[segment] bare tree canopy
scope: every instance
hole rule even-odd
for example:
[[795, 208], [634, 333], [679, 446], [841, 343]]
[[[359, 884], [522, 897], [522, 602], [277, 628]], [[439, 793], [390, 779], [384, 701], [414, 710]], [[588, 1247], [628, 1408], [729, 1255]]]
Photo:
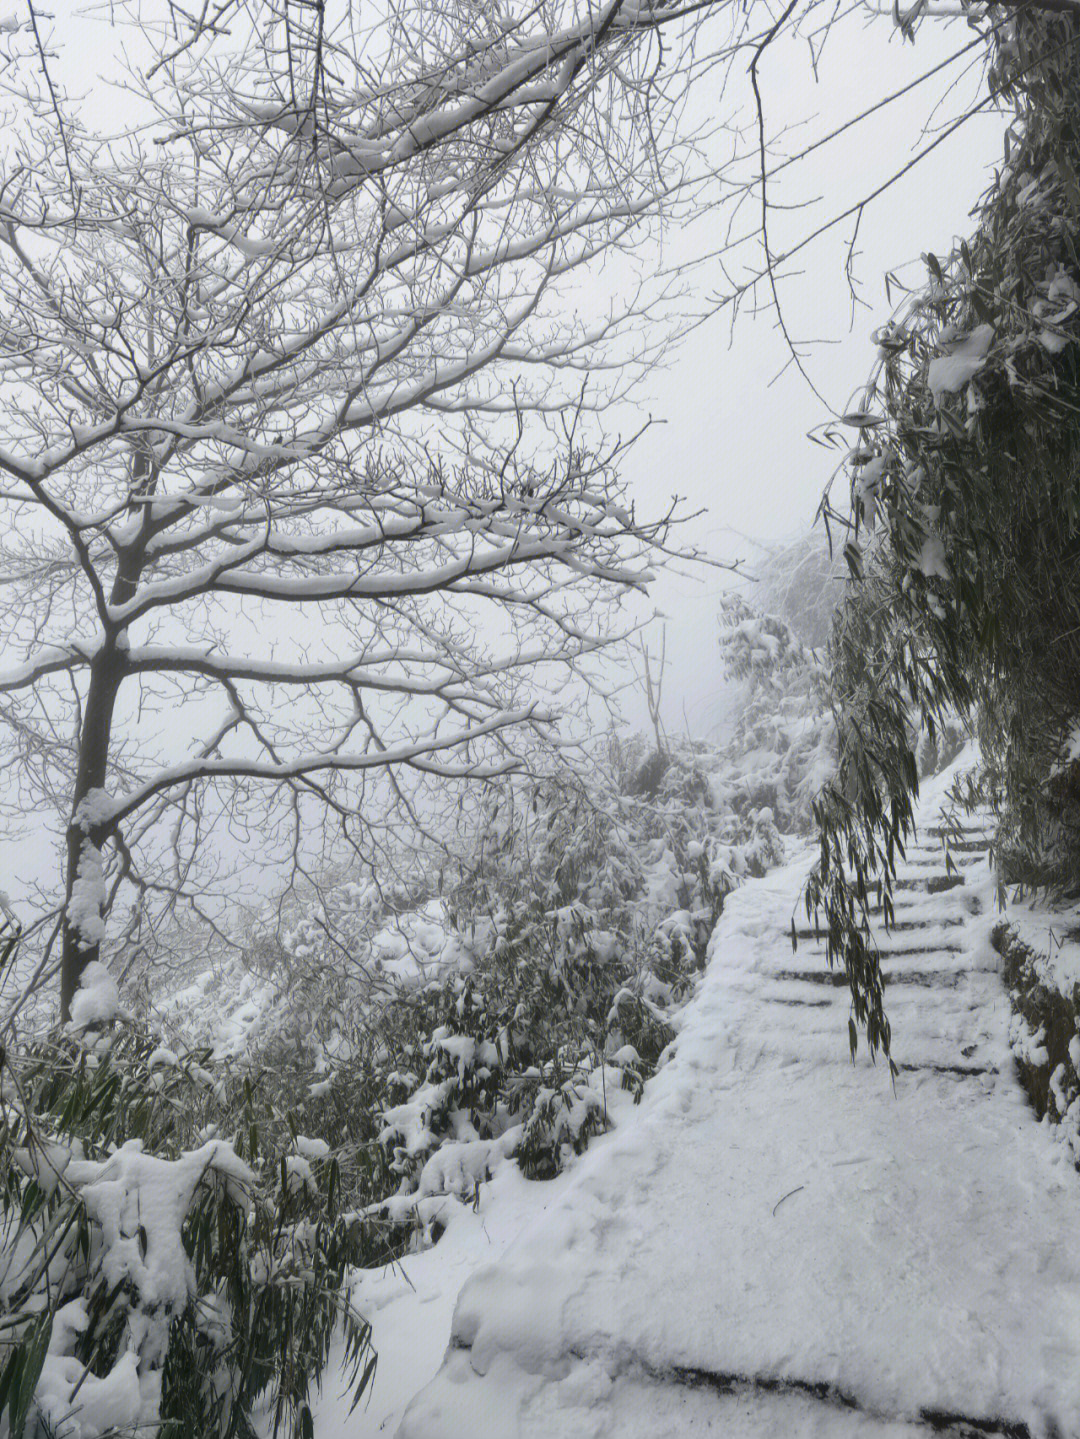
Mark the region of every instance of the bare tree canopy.
[[[108, 913], [129, 903], [122, 938], [136, 945], [156, 912], [210, 892], [215, 877], [195, 878], [200, 846], [215, 825], [246, 826], [258, 808], [260, 847], [278, 840], [299, 857], [315, 803], [354, 844], [378, 827], [369, 772], [389, 773], [388, 797], [408, 807], [403, 777], [495, 777], [561, 742], [527, 677], [539, 667], [573, 670], [612, 635], [607, 611], [622, 591], [643, 587], [672, 515], [641, 522], [621, 492], [613, 464], [620, 445], [605, 444], [588, 417], [654, 356], [655, 332], [632, 333], [665, 296], [660, 283], [591, 323], [548, 303], [561, 279], [633, 242], [662, 209], [692, 192], [693, 145], [677, 146], [669, 130], [694, 65], [662, 65], [661, 30], [694, 38], [687, 9], [617, 2], [600, 7], [399, 7], [362, 35], [347, 16], [331, 27], [322, 7], [219, 8], [165, 36], [136, 16], [137, 37], [157, 48], [150, 74], [129, 82], [133, 119], [122, 136], [100, 140], [58, 99], [34, 14], [4, 82], [12, 115], [0, 189], [0, 336], [4, 634], [10, 660], [0, 677], [4, 748], [19, 807], [58, 815], [66, 854], [64, 897], [42, 920], [41, 981], [62, 951], [62, 1007], [104, 940]], [[617, 337], [622, 352], [609, 377], [604, 354]]]

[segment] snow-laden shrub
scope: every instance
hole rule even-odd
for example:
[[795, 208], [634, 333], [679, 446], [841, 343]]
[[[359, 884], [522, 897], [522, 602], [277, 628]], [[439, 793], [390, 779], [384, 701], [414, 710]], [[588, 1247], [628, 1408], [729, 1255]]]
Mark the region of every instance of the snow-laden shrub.
[[761, 613], [775, 616], [786, 623], [805, 645], [823, 650], [828, 641], [835, 609], [843, 597], [847, 568], [840, 556], [834, 552], [823, 529], [816, 527], [794, 541], [771, 547], [754, 567], [753, 584], [746, 597], [752, 608]]
[[[3, 1054], [0, 1082], [0, 1430], [6, 1439], [90, 1439], [130, 1432], [171, 1439], [254, 1436], [259, 1414], [274, 1433], [310, 1434], [308, 1391], [325, 1367], [332, 1335], [341, 1324], [360, 1385], [367, 1380], [368, 1329], [342, 1298], [346, 1269], [374, 1255], [370, 1230], [341, 1211], [338, 1165], [326, 1145], [297, 1135], [263, 1103], [250, 1081], [233, 1093], [209, 1053], [176, 1053], [138, 1025], [110, 1022], [100, 1004], [73, 1026]], [[105, 982], [90, 989], [104, 1003]]]
[[[743, 879], [764, 873], [783, 858], [783, 834], [806, 824], [809, 788], [829, 759], [829, 721], [814, 704], [816, 660], [784, 626], [745, 612], [729, 627], [734, 665], [751, 665], [744, 716], [729, 747], [667, 737], [611, 739], [583, 778], [511, 779], [485, 787], [458, 857], [393, 903], [373, 884], [340, 875], [286, 904], [279, 933], [255, 926], [245, 963], [202, 979], [157, 1012], [162, 1022], [201, 1038], [237, 1076], [247, 1073], [302, 1131], [332, 1146], [347, 1203], [379, 1223], [391, 1253], [439, 1232], [446, 1203], [472, 1200], [478, 1185], [511, 1156], [532, 1179], [555, 1175], [638, 1098], [674, 1036], [679, 1010], [691, 994], [726, 895]], [[213, 1013], [234, 983], [240, 990], [231, 1014]]]
[[743, 701], [721, 766], [713, 782], [720, 805], [745, 818], [768, 808], [783, 832], [809, 830], [813, 800], [835, 767], [835, 725], [826, 705], [821, 654], [807, 646], [784, 619], [754, 611], [742, 597], [735, 593], [724, 597], [721, 615], [721, 646], [729, 679], [746, 686]]
[[[395, 1225], [426, 1225], [434, 1213], [425, 1202], [445, 1193], [469, 1200], [499, 1162], [513, 1153], [528, 1178], [556, 1175], [609, 1122], [608, 1088], [639, 1096], [644, 1079], [671, 1038], [670, 1017], [698, 964], [692, 947], [679, 941], [677, 970], [662, 982], [644, 957], [623, 948], [613, 933], [594, 929], [594, 916], [580, 906], [552, 912], [507, 908], [498, 915], [490, 943], [464, 974], [459, 968], [420, 991], [407, 994], [382, 1017], [395, 1068], [387, 1074], [379, 1140], [385, 1147], [397, 1191], [378, 1207]], [[665, 958], [670, 964], [671, 944], [664, 942]]]
[[1013, 1009], [1010, 1037], [1019, 1076], [1038, 1118], [1060, 1126], [1074, 1164], [1080, 1169], [1080, 984], [1061, 985], [1046, 955], [1037, 953], [1006, 921], [996, 926], [990, 938], [1003, 960], [1003, 976]]
[[[549, 910], [533, 898], [509, 895], [494, 918], [490, 942], [464, 973], [455, 969], [442, 982], [403, 998], [385, 1022], [402, 1027], [392, 1051], [398, 1067], [388, 1078], [381, 1137], [401, 1182], [386, 1211], [399, 1221], [435, 1193], [461, 1193], [466, 1178], [471, 1192], [503, 1157], [513, 1152], [528, 1178], [547, 1178], [557, 1173], [610, 1121], [609, 1089], [640, 1097], [643, 1083], [672, 1037], [671, 1018], [688, 994], [701, 961], [694, 928], [708, 923], [681, 909], [648, 934], [639, 911], [617, 931], [599, 926], [613, 918], [577, 902]], [[583, 892], [593, 888], [586, 870], [576, 871]]]

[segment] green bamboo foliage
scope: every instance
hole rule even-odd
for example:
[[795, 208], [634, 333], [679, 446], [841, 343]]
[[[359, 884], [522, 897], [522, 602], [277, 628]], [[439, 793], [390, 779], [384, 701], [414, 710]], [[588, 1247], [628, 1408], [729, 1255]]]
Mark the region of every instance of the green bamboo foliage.
[[[163, 1439], [254, 1439], [256, 1411], [268, 1413], [271, 1432], [291, 1437], [312, 1432], [308, 1397], [330, 1359], [332, 1340], [342, 1335], [348, 1371], [359, 1396], [375, 1367], [366, 1323], [348, 1306], [346, 1279], [350, 1266], [373, 1262], [380, 1254], [370, 1227], [341, 1211], [338, 1161], [332, 1154], [306, 1167], [307, 1182], [297, 1183], [287, 1155], [294, 1145], [287, 1117], [273, 1111], [250, 1081], [231, 1094], [207, 1052], [166, 1055], [141, 1027], [124, 1024], [91, 1035], [53, 1034], [3, 1058], [0, 1133], [0, 1423], [14, 1439], [49, 1433], [38, 1392], [51, 1343], [77, 1300], [85, 1320], [71, 1351], [85, 1374], [70, 1396], [71, 1408], [134, 1347], [140, 1387], [161, 1395], [157, 1417]], [[75, 1172], [138, 1142], [143, 1154], [170, 1162], [188, 1156], [212, 1135], [228, 1141], [225, 1176], [208, 1164], [183, 1220], [182, 1242], [191, 1278], [184, 1303], [167, 1305], [129, 1276], [116, 1279], [110, 1243], [138, 1241], [145, 1259], [148, 1231], [110, 1239]], [[238, 1172], [251, 1177], [239, 1186], [227, 1177]], [[153, 1338], [163, 1331], [167, 1337], [164, 1354]]]
[[868, 904], [880, 897], [888, 920], [896, 865], [913, 833], [913, 808], [918, 792], [917, 735], [934, 735], [965, 714], [980, 738], [986, 773], [982, 791], [999, 806], [998, 856], [1005, 879], [1080, 888], [1080, 769], [1068, 746], [1080, 704], [1080, 260], [1076, 248], [1080, 219], [1080, 25], [1071, 15], [996, 10], [988, 44], [990, 87], [1014, 109], [1003, 166], [978, 207], [976, 232], [945, 258], [926, 255], [928, 282], [904, 297], [891, 323], [877, 333], [878, 359], [865, 395], [846, 423], [850, 508], [823, 502], [826, 525], [845, 534], [851, 580], [834, 625], [827, 666], [839, 741], [838, 769], [815, 806], [821, 854], [805, 898], [827, 933], [830, 961], [845, 968], [852, 990], [852, 1051], [862, 1029], [872, 1053], [891, 1054], [878, 959], [868, 931]]

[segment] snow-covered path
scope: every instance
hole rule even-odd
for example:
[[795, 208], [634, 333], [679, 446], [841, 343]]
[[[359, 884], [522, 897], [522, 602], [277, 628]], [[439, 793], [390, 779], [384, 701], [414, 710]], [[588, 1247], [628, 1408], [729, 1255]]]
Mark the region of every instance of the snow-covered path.
[[638, 1116], [584, 1158], [551, 1203], [498, 1261], [474, 1273], [461, 1290], [444, 1367], [407, 1409], [400, 1439], [680, 1439], [697, 1435], [774, 1436], [1078, 1436], [1080, 1427], [1080, 1186], [1063, 1153], [1035, 1123], [1013, 1074], [1007, 1036], [1009, 1011], [988, 939], [991, 891], [977, 825], [953, 852], [962, 878], [945, 873], [930, 800], [923, 806], [925, 828], [904, 869], [897, 927], [885, 941], [888, 1007], [901, 1074], [894, 1094], [885, 1070], [847, 1060], [847, 990], [833, 982], [812, 939], [793, 953], [788, 930], [806, 868], [805, 860], [744, 886], [730, 898], [715, 938], [712, 962], [670, 1062], [650, 1086]]

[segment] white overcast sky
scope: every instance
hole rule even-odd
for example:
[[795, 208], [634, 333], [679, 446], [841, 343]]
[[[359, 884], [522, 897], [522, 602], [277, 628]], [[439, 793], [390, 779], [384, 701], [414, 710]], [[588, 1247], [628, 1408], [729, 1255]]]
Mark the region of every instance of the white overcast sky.
[[[789, 356], [772, 314], [743, 312], [733, 328], [723, 312], [688, 337], [651, 381], [641, 407], [659, 422], [632, 451], [625, 472], [643, 505], [675, 490], [709, 514], [693, 528], [692, 538], [719, 558], [752, 560], [757, 551], [730, 531], [769, 541], [805, 533], [838, 456], [807, 440], [807, 432], [829, 419], [827, 411], [792, 365], [778, 377]], [[842, 414], [869, 372], [874, 352], [868, 336], [890, 314], [883, 278], [887, 270], [913, 285], [925, 275], [922, 252], [943, 253], [973, 226], [969, 214], [1001, 159], [1005, 117], [986, 110], [970, 119], [865, 211], [859, 225], [854, 268], [868, 306], [853, 311], [844, 272], [855, 221], [849, 219], [800, 254], [778, 290], [791, 337], [808, 342], [803, 364], [826, 402]], [[765, 52], [759, 71], [769, 133], [795, 125], [802, 142], [827, 132], [959, 50], [975, 36], [960, 21], [924, 23], [914, 44], [903, 42], [887, 17], [869, 20], [865, 9], [838, 23], [826, 44], [815, 83], [805, 42], [790, 42]], [[980, 93], [978, 73], [967, 68], [978, 50], [784, 173], [769, 191], [780, 205], [819, 203], [771, 216], [774, 253], [871, 193], [955, 120]], [[667, 723], [681, 725], [684, 709], [696, 729], [717, 713], [723, 683], [716, 640], [716, 595], [729, 581], [715, 573], [699, 581], [662, 579], [653, 596], [668, 620]], [[671, 243], [679, 255], [705, 251], [723, 241], [718, 222], [703, 221]], [[724, 287], [719, 272], [706, 270], [702, 278], [715, 293]]]

